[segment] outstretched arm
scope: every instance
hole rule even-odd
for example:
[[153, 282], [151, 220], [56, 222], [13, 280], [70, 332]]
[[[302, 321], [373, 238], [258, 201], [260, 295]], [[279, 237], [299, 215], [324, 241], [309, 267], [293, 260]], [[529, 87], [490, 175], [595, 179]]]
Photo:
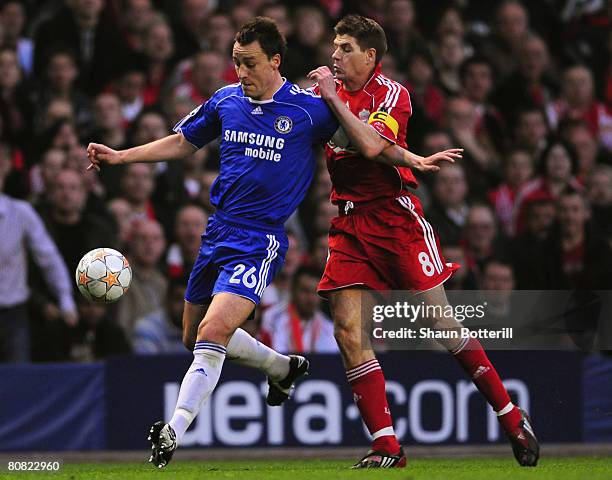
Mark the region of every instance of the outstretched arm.
[[381, 155], [377, 156], [373, 160], [390, 165], [411, 168], [423, 172], [436, 172], [440, 170], [438, 163], [443, 162], [454, 163], [455, 159], [461, 159], [463, 150], [459, 148], [450, 149], [436, 153], [428, 157], [423, 157], [396, 145], [392, 145], [381, 152]]
[[94, 168], [99, 171], [101, 163], [107, 163], [112, 165], [145, 162], [156, 162], [165, 161], [182, 158], [194, 152], [196, 147], [189, 143], [181, 133], [176, 133], [155, 141], [128, 149], [117, 151], [103, 144], [89, 143], [87, 150], [88, 159], [91, 163], [88, 169]]

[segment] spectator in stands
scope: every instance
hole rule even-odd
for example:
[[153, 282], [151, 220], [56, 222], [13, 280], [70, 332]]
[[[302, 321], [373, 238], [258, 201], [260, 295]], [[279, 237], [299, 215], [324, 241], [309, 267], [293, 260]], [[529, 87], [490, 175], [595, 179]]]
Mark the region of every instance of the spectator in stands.
[[491, 140], [484, 131], [478, 132], [478, 119], [475, 104], [465, 97], [451, 97], [446, 102], [445, 124], [454, 141], [455, 145], [464, 148], [464, 164], [466, 176], [472, 195], [484, 198], [490, 184], [497, 180], [499, 159], [498, 155]]
[[546, 250], [549, 239], [551, 235], [556, 218], [556, 209], [555, 202], [547, 195], [533, 198], [525, 207], [525, 226], [524, 231], [520, 233], [513, 239], [509, 249], [514, 269], [517, 288], [524, 290], [549, 289], [553, 283], [554, 279], [550, 277], [552, 268], [548, 261], [544, 261], [541, 257], [542, 252]]
[[293, 24], [290, 18], [289, 11], [287, 4], [277, 2], [275, 3], [265, 3], [260, 9], [258, 15], [265, 16], [271, 18], [275, 21], [281, 33], [285, 38], [289, 38], [293, 32]]
[[95, 248], [108, 246], [112, 248], [116, 246], [116, 240], [113, 232], [102, 219], [90, 213], [85, 214], [85, 207], [88, 193], [80, 171], [66, 168], [60, 171], [55, 178], [49, 191], [50, 211], [43, 217], [47, 228], [58, 248], [70, 272], [75, 271], [79, 261], [84, 254]]
[[318, 271], [322, 274], [325, 268], [325, 267], [329, 253], [328, 244], [328, 234], [321, 234], [317, 236], [311, 244], [309, 252], [309, 266]]
[[26, 23], [26, 12], [22, 1], [10, 0], [5, 2], [0, 10], [0, 24], [2, 28], [3, 34], [2, 44], [15, 50], [17, 54], [22, 71], [28, 76], [32, 73], [33, 67], [34, 44], [32, 40], [23, 35]]
[[[94, 131], [92, 136], [100, 139], [100, 141], [114, 149], [123, 149], [127, 147], [127, 140], [120, 100], [114, 93], [102, 93], [95, 98], [93, 109], [93, 123]], [[104, 169], [99, 173], [102, 182], [107, 192], [108, 197], [112, 198], [118, 195], [121, 176], [125, 169], [121, 166]]]
[[513, 149], [508, 152], [505, 160], [504, 169], [504, 182], [494, 190], [490, 191], [488, 195], [488, 199], [494, 210], [498, 220], [504, 233], [509, 236], [513, 236], [513, 218], [515, 210], [515, 203], [518, 192], [532, 179], [534, 171], [533, 160], [528, 151], [523, 149]]
[[38, 215], [28, 203], [14, 199], [2, 193], [5, 180], [11, 169], [9, 151], [5, 145], [0, 145], [0, 230], [2, 234], [0, 245], [0, 263], [2, 270], [0, 277], [0, 361], [9, 362], [25, 362], [30, 360], [30, 332], [26, 302], [30, 296], [28, 280], [27, 255], [31, 254], [49, 289], [53, 293], [55, 298], [47, 304], [47, 309], [56, 319], [64, 321], [68, 325], [74, 326], [78, 320], [74, 301], [71, 277], [61, 256]]
[[449, 5], [444, 8], [439, 16], [439, 19], [436, 26], [436, 34], [438, 39], [447, 34], [453, 34], [458, 36], [464, 38], [466, 34], [466, 27], [462, 16], [461, 9], [453, 5]]
[[470, 207], [466, 219], [463, 237], [463, 246], [465, 253], [465, 257], [466, 265], [473, 274], [477, 281], [480, 281], [484, 264], [503, 250], [501, 241], [493, 212], [489, 206], [484, 204], [476, 204]]
[[545, 114], [539, 107], [532, 106], [522, 108], [518, 110], [515, 118], [514, 141], [516, 146], [527, 149], [536, 159], [546, 147], [549, 130]]
[[557, 281], [552, 287], [558, 289], [582, 289], [607, 290], [612, 287], [612, 250], [609, 244], [600, 237], [593, 236], [586, 228], [590, 213], [586, 200], [577, 190], [567, 189], [561, 193], [558, 199], [559, 234], [551, 237], [551, 248], [546, 251], [554, 258], [554, 265], [561, 270], [561, 274], [554, 277]]
[[[502, 328], [513, 324], [516, 317], [512, 313], [513, 308], [512, 295], [515, 287], [514, 274], [512, 266], [507, 260], [501, 257], [492, 257], [482, 265], [482, 272], [479, 279], [478, 292], [479, 303], [485, 306], [485, 312], [484, 316], [481, 320], [482, 324], [486, 324], [488, 328]], [[484, 344], [491, 348], [495, 346], [500, 349], [507, 349], [511, 340], [505, 339], [497, 339], [495, 340], [485, 340]]]
[[227, 83], [233, 83], [237, 81], [237, 77], [233, 63], [229, 55], [233, 41], [235, 30], [229, 15], [218, 11], [210, 14], [202, 24], [201, 29], [201, 42], [205, 45], [205, 49], [216, 52], [227, 60], [226, 66], [223, 77]]
[[338, 215], [338, 207], [334, 205], [327, 199], [320, 200], [315, 213], [312, 238], [316, 237], [321, 234], [327, 233], [332, 219]]
[[315, 291], [320, 277], [319, 272], [305, 267], [300, 267], [295, 271], [291, 283], [291, 295], [288, 302], [284, 302], [270, 308], [263, 313], [262, 328], [268, 334], [271, 341], [270, 347], [281, 353], [337, 353], [338, 349], [333, 334], [334, 329], [332, 321], [321, 312], [319, 308], [321, 300]]
[[22, 147], [26, 147], [31, 138], [34, 110], [26, 86], [23, 81], [23, 77], [16, 51], [6, 47], [0, 47], [0, 120], [2, 125], [3, 137], [7, 140]]
[[154, 20], [157, 14], [153, 7], [151, 0], [125, 0], [125, 7], [120, 18], [125, 40], [131, 49], [140, 53], [143, 49], [143, 40], [145, 28], [150, 22]]
[[171, 244], [166, 255], [166, 262], [168, 269], [168, 276], [173, 279], [181, 278], [189, 275], [199, 252], [201, 241], [201, 236], [205, 229], [208, 221], [208, 216], [200, 206], [188, 205], [178, 210], [176, 217], [175, 227], [174, 231], [176, 242]]
[[124, 198], [114, 198], [107, 203], [107, 208], [111, 215], [116, 227], [116, 235], [118, 248], [120, 251], [124, 251], [130, 239], [132, 226], [131, 215], [131, 206]]
[[[390, 0], [388, 4], [379, 10], [378, 14], [385, 17], [381, 23], [384, 27], [388, 40], [388, 50], [395, 59], [397, 65], [407, 65], [412, 53], [416, 51], [422, 51], [427, 47], [417, 28], [416, 21], [416, 11], [412, 0]], [[376, 10], [376, 6], [371, 4], [372, 10]]]
[[435, 177], [432, 192], [432, 204], [426, 216], [433, 226], [442, 244], [459, 244], [463, 227], [464, 227], [468, 211], [467, 199], [469, 191], [463, 167], [458, 163], [452, 164], [442, 164], [440, 170]]
[[577, 178], [583, 185], [598, 162], [599, 157], [605, 158], [605, 154], [600, 154], [600, 150], [597, 139], [589, 129], [587, 124], [581, 120], [574, 121], [570, 120], [559, 126], [560, 136], [572, 146], [576, 152], [578, 161]]
[[191, 62], [191, 67], [186, 73], [188, 79], [184, 82], [178, 85], [174, 90], [174, 95], [191, 99], [194, 103], [198, 105], [208, 100], [217, 89], [224, 85], [223, 74], [226, 68], [226, 59], [218, 53], [213, 51], [202, 51], [194, 55]]
[[169, 121], [169, 125], [174, 125], [196, 108], [198, 104], [190, 98], [177, 95], [168, 95], [163, 102], [163, 110], [166, 117]]
[[495, 66], [496, 71], [503, 77], [509, 76], [517, 67], [518, 47], [528, 34], [529, 28], [529, 18], [528, 13], [522, 3], [516, 0], [506, 0], [501, 3], [496, 13], [495, 24], [494, 23], [495, 32], [492, 38], [483, 43], [482, 49], [483, 53]]
[[111, 308], [107, 305], [91, 302], [78, 294], [77, 299], [80, 321], [77, 327], [69, 330], [63, 335], [57, 338], [57, 347], [60, 351], [58, 360], [77, 362], [89, 362], [103, 360], [112, 355], [123, 355], [131, 353], [130, 343], [122, 329], [115, 323], [110, 315]]
[[125, 133], [125, 126], [123, 122], [123, 115], [121, 111], [121, 102], [115, 93], [102, 93], [96, 97], [93, 107], [93, 117], [95, 133], [95, 137], [99, 138], [112, 148], [121, 149], [127, 147], [127, 139]]
[[184, 58], [194, 54], [203, 47], [200, 36], [203, 26], [209, 18], [212, 2], [208, 0], [182, 0], [180, 6], [177, 10], [179, 13], [179, 18], [173, 29], [176, 35], [176, 45], [177, 53], [180, 58]]
[[483, 265], [480, 287], [483, 290], [490, 290], [510, 292], [514, 289], [515, 284], [513, 270], [511, 264], [499, 258], [493, 257]]
[[130, 288], [118, 305], [118, 312], [117, 321], [128, 337], [132, 338], [134, 326], [138, 319], [163, 307], [163, 303], [167, 290], [167, 280], [158, 269], [159, 262], [164, 251], [166, 243], [162, 229], [159, 223], [153, 220], [144, 219], [134, 224], [131, 231], [131, 240], [129, 246], [128, 257], [133, 273]]
[[30, 199], [33, 204], [41, 205], [49, 200], [47, 196], [51, 188], [52, 184], [60, 171], [65, 167], [67, 156], [63, 150], [57, 149], [50, 149], [44, 153], [40, 162], [38, 165], [34, 165], [30, 171]]
[[[411, 56], [408, 65], [408, 80], [406, 87], [411, 95], [411, 102], [413, 106], [418, 105], [425, 113], [430, 121], [439, 127], [442, 122], [444, 111], [444, 96], [440, 89], [434, 84], [434, 68], [433, 59], [427, 50], [422, 52], [414, 52]], [[398, 74], [384, 72], [391, 78], [398, 79]], [[387, 69], [388, 65], [383, 60], [383, 64]]]
[[165, 117], [159, 112], [155, 110], [145, 110], [134, 120], [133, 131], [131, 142], [133, 144], [138, 145], [160, 139], [168, 135], [169, 128]]
[[460, 67], [465, 58], [465, 46], [462, 38], [454, 34], [445, 34], [439, 40], [438, 49], [436, 58], [438, 62], [438, 77], [440, 86], [443, 92], [448, 95], [457, 95], [461, 92], [460, 71]]
[[128, 49], [118, 28], [109, 16], [103, 12], [105, 0], [75, 0], [68, 2], [51, 17], [40, 24], [35, 33], [34, 67], [39, 76], [43, 71], [45, 63], [50, 51], [59, 47], [74, 49], [77, 53], [76, 57], [79, 71], [78, 86], [87, 93], [92, 94], [98, 93], [120, 70], [125, 63]]
[[175, 279], [169, 283], [166, 299], [162, 308], [143, 317], [136, 322], [132, 338], [133, 351], [137, 354], [153, 354], [186, 353], [182, 340], [182, 321], [186, 283], [185, 279]]
[[74, 122], [75, 118], [75, 114], [72, 103], [67, 100], [58, 98], [56, 99], [51, 99], [42, 111], [35, 123], [35, 131], [40, 135], [43, 149], [50, 147], [54, 136], [65, 121]]
[[201, 25], [201, 32], [202, 38], [206, 45], [206, 49], [214, 51], [225, 56], [230, 49], [233, 41], [233, 24], [230, 16], [220, 11], [215, 11], [209, 15]]
[[536, 198], [547, 197], [557, 199], [561, 192], [569, 187], [580, 191], [581, 187], [574, 175], [577, 169], [577, 159], [573, 147], [561, 140], [552, 140], [542, 154], [538, 166], [539, 176], [523, 186], [517, 197], [515, 203], [515, 232], [521, 232], [524, 228], [525, 211], [523, 206]]
[[162, 18], [157, 18], [148, 23], [143, 33], [143, 47], [142, 52], [144, 56], [146, 64], [146, 83], [143, 95], [144, 106], [148, 106], [158, 103], [161, 91], [164, 87], [175, 63], [175, 51], [173, 33], [167, 21]]
[[72, 109], [72, 118], [82, 130], [89, 127], [90, 117], [90, 102], [87, 96], [75, 89], [75, 81], [78, 75], [78, 70], [74, 56], [72, 52], [66, 49], [59, 49], [49, 53], [47, 61], [45, 64], [45, 75], [39, 102], [41, 111], [48, 104], [54, 100], [63, 100], [71, 103]]
[[284, 58], [282, 69], [284, 74], [290, 80], [297, 79], [305, 73], [318, 67], [317, 58], [317, 50], [318, 46], [325, 38], [327, 31], [326, 23], [323, 11], [317, 6], [313, 4], [304, 4], [296, 7], [293, 12], [294, 28], [292, 36], [287, 39], [287, 49], [292, 53]]
[[79, 141], [78, 130], [72, 119], [59, 119], [49, 130], [50, 138], [51, 142], [49, 147], [61, 149], [67, 152], [79, 146]]
[[477, 288], [476, 281], [473, 272], [467, 267], [464, 248], [460, 245], [447, 244], [442, 246], [442, 251], [446, 261], [459, 265], [458, 269], [454, 271], [453, 275], [444, 283], [445, 290], [473, 290]]
[[591, 132], [607, 150], [612, 151], [612, 109], [606, 106], [595, 98], [595, 85], [593, 75], [590, 69], [584, 65], [571, 65], [564, 70], [561, 83], [561, 95], [554, 104], [553, 108], [549, 109], [550, 115], [550, 122], [554, 127], [562, 120], [566, 118], [583, 120]]
[[233, 24], [237, 26], [240, 26], [246, 23], [254, 17], [256, 16], [256, 10], [259, 8], [260, 4], [268, 0], [239, 0], [236, 2], [234, 2], [230, 12]]
[[423, 139], [423, 144], [422, 149], [424, 155], [432, 155], [437, 152], [452, 148], [453, 143], [451, 137], [447, 131], [443, 130], [435, 129], [430, 129], [425, 135]]
[[169, 234], [172, 234], [174, 219], [178, 210], [188, 204], [196, 204], [210, 212], [215, 211], [210, 202], [210, 185], [219, 172], [208, 169], [212, 155], [210, 146], [205, 146], [187, 157], [181, 162], [170, 162], [166, 170], [157, 176], [155, 188], [152, 199], [156, 212]]
[[121, 181], [121, 197], [127, 201], [131, 208], [130, 219], [132, 223], [138, 220], [151, 219], [157, 218], [151, 200], [151, 195], [153, 191], [154, 183], [152, 167], [150, 164], [130, 164], [126, 166], [124, 174]]
[[129, 124], [135, 120], [141, 112], [145, 104], [145, 95], [146, 79], [145, 66], [136, 60], [125, 68], [121, 73], [116, 76], [114, 84], [114, 90], [120, 100], [124, 122]]
[[612, 167], [609, 165], [598, 165], [593, 170], [589, 176], [586, 183], [586, 194], [591, 206], [591, 224], [593, 228], [593, 234], [606, 238], [612, 248]]
[[490, 102], [490, 97], [494, 83], [494, 78], [493, 67], [486, 58], [477, 56], [469, 58], [461, 65], [459, 74], [462, 88], [462, 94], [470, 100], [475, 106], [476, 120], [476, 128], [477, 134], [486, 136], [498, 152], [504, 148], [507, 142], [506, 133], [506, 126], [501, 114]]
[[501, 83], [493, 96], [492, 101], [499, 109], [509, 124], [512, 120], [518, 109], [530, 105], [534, 105], [543, 110], [547, 110], [551, 106], [557, 91], [557, 83], [550, 72], [550, 57], [546, 43], [542, 38], [534, 34], [529, 34], [521, 41], [517, 52], [518, 70]]

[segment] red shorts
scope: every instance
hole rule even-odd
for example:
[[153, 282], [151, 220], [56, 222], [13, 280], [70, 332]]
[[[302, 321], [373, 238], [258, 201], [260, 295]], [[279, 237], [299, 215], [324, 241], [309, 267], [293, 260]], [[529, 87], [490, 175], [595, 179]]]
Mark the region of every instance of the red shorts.
[[359, 204], [346, 215], [336, 217], [332, 220], [329, 235], [329, 256], [323, 276], [318, 286], [318, 293], [324, 296], [326, 292], [353, 286], [362, 286], [375, 290], [402, 290], [423, 291], [431, 289], [445, 282], [459, 266], [445, 263], [440, 251], [437, 239], [431, 226], [423, 217], [423, 213], [419, 198], [409, 194], [398, 198], [379, 201], [360, 210]]

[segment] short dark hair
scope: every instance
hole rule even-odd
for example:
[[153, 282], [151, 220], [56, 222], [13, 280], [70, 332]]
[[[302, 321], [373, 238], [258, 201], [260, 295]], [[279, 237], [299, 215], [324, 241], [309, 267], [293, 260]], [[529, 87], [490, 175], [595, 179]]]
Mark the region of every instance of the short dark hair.
[[376, 63], [378, 64], [382, 59], [387, 50], [387, 42], [385, 33], [382, 27], [374, 20], [355, 14], [351, 14], [344, 17], [338, 22], [334, 28], [335, 35], [348, 35], [354, 37], [362, 51], [373, 47], [376, 51]]
[[283, 60], [286, 50], [286, 40], [280, 32], [276, 23], [273, 19], [266, 17], [258, 16], [243, 25], [236, 34], [234, 40], [241, 45], [247, 45], [257, 40], [269, 59], [278, 53]]
[[493, 65], [486, 57], [477, 55], [468, 58], [460, 65], [459, 72], [459, 77], [461, 82], [464, 82], [468, 72], [469, 68], [475, 65], [486, 65], [489, 69], [492, 79], [494, 79], [496, 73]]

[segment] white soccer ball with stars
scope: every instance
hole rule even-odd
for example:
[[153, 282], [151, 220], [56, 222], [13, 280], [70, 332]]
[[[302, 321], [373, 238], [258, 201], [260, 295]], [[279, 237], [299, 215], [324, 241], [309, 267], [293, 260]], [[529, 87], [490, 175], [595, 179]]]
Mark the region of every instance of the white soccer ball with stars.
[[87, 300], [100, 303], [114, 303], [128, 291], [132, 277], [132, 270], [125, 256], [118, 251], [110, 248], [97, 248], [84, 255], [77, 266], [76, 273], [76, 282], [79, 291]]

